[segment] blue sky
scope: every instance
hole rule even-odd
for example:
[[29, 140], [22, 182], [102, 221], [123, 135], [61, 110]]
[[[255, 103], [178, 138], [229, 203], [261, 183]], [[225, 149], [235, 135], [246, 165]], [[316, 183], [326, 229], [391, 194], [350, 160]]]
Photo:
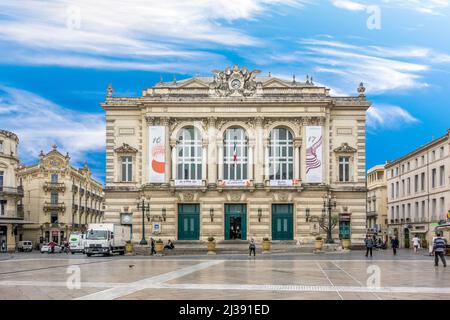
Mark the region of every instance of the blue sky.
[[243, 65], [282, 77], [304, 79], [307, 74], [314, 77], [315, 82], [330, 87], [335, 95], [355, 95], [359, 82], [364, 82], [368, 99], [374, 103], [367, 115], [367, 167], [398, 157], [436, 137], [443, 135], [450, 126], [447, 95], [450, 91], [450, 0], [376, 0], [372, 1], [256, 0], [174, 1], [62, 0], [5, 0], [0, 3], [0, 127], [19, 134], [21, 160], [27, 164], [36, 162], [40, 150], [49, 151], [55, 142], [63, 153], [69, 151], [75, 165], [81, 166], [87, 160], [97, 178], [104, 180], [104, 118], [99, 103], [104, 100], [108, 83], [113, 83], [115, 95], [138, 96], [143, 88], [154, 85], [162, 76], [166, 79], [180, 79], [198, 74], [207, 75], [212, 70], [235, 64]]

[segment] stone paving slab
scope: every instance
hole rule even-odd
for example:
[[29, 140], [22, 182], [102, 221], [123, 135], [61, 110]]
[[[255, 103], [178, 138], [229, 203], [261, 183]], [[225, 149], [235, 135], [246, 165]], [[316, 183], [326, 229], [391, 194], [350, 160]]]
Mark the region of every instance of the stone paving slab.
[[[401, 257], [393, 257], [386, 254], [377, 258], [367, 259], [353, 252], [346, 255], [346, 259], [336, 255], [327, 255], [328, 259], [314, 259], [300, 255], [296, 257], [277, 256], [261, 259], [246, 258], [242, 256], [238, 259], [198, 256], [191, 259], [180, 259], [161, 257], [151, 257], [143, 258], [131, 257], [87, 258], [83, 256], [17, 255], [12, 260], [0, 259], [0, 299], [236, 299], [331, 299], [335, 300], [364, 299], [374, 300], [381, 299], [450, 299], [450, 269], [434, 268], [432, 258], [425, 256], [415, 256], [403, 251]], [[81, 289], [68, 289], [67, 284], [69, 266], [77, 266], [81, 273]], [[368, 267], [374, 268], [380, 271], [380, 288], [367, 288]]]

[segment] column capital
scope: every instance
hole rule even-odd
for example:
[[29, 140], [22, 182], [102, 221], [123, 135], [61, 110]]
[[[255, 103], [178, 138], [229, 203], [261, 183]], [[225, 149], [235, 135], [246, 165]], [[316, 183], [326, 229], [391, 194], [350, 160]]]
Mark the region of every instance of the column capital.
[[161, 117], [160, 120], [160, 124], [166, 126], [168, 126], [170, 123], [170, 117]]
[[295, 138], [293, 142], [294, 143], [294, 147], [299, 148], [297, 147], [301, 147], [302, 143], [302, 138], [298, 137], [299, 138]]
[[177, 144], [177, 140], [171, 139], [170, 142], [170, 146], [172, 147], [176, 147]]
[[146, 116], [145, 118], [148, 125], [153, 125], [156, 123], [156, 119], [158, 118], [151, 116]]

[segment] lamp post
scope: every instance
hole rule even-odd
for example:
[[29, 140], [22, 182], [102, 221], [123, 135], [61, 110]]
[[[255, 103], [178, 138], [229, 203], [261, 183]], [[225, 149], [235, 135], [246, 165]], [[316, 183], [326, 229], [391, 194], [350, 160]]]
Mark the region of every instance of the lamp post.
[[331, 196], [331, 193], [328, 193], [323, 199], [323, 205], [324, 211], [328, 211], [328, 223], [327, 236], [326, 243], [329, 244], [335, 243], [332, 237], [332, 209], [336, 209], [336, 198]]
[[145, 199], [142, 199], [140, 203], [137, 204], [137, 206], [138, 210], [142, 210], [142, 238], [139, 244], [142, 245], [147, 245], [148, 243], [145, 238], [145, 227], [144, 223], [145, 213], [150, 211], [150, 205], [149, 203], [145, 203]]

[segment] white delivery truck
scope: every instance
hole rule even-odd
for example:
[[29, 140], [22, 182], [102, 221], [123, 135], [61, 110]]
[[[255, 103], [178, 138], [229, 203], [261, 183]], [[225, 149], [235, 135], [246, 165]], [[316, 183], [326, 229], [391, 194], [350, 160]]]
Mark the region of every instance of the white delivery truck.
[[109, 255], [113, 253], [118, 253], [122, 256], [125, 252], [125, 242], [131, 240], [131, 233], [130, 226], [126, 226], [109, 223], [99, 223], [97, 224], [89, 224], [88, 228], [85, 235], [84, 248], [86, 255], [89, 257], [94, 254], [98, 254]]

